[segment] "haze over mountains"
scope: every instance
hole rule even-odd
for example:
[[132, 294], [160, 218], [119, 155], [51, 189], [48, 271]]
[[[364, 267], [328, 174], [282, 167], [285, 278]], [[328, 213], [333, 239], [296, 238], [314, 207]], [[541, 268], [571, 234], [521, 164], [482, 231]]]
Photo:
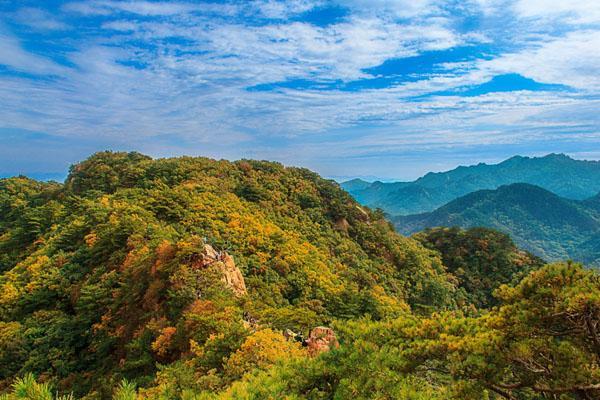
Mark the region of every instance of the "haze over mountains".
[[600, 161], [575, 160], [563, 154], [550, 154], [544, 157], [529, 157], [515, 156], [500, 163], [491, 165], [482, 163], [472, 166], [461, 166], [448, 172], [430, 173], [412, 182], [383, 183], [378, 181], [371, 183], [357, 179], [342, 183], [342, 187], [349, 192], [361, 203], [373, 208], [380, 208], [390, 215], [407, 215], [432, 211], [441, 206], [457, 198], [478, 190], [491, 189], [514, 183], [526, 183], [539, 186], [558, 195], [569, 199], [582, 200], [593, 196], [600, 192]]
[[510, 235], [519, 246], [547, 260], [572, 259], [596, 266], [600, 261], [600, 166], [600, 162], [576, 160], [562, 154], [551, 154], [538, 158], [516, 156], [496, 165], [480, 164], [440, 173], [430, 173], [413, 182], [383, 183], [354, 180], [341, 184], [362, 204], [383, 209], [390, 217], [399, 232], [408, 235], [436, 226], [458, 226], [464, 228], [482, 226], [496, 229]]

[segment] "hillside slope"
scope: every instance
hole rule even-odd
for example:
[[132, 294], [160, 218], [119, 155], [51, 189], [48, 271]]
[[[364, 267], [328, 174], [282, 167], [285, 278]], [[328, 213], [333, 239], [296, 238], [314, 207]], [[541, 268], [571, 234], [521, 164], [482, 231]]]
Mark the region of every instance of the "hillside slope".
[[600, 161], [591, 161], [575, 160], [563, 154], [550, 154], [544, 157], [534, 158], [516, 156], [495, 165], [481, 164], [466, 167], [462, 166], [450, 171], [437, 173], [429, 173], [413, 182], [401, 182], [389, 183], [375, 182], [366, 187], [355, 182], [347, 185], [342, 182], [342, 187], [349, 191], [360, 203], [373, 208], [380, 208], [390, 215], [404, 215], [429, 212], [457, 198], [472, 192], [485, 189], [495, 189], [501, 186], [516, 183], [527, 183], [539, 186], [558, 195], [569, 199], [582, 200], [600, 193]]
[[600, 230], [600, 213], [592, 206], [592, 201], [578, 201], [562, 198], [537, 186], [526, 184], [514, 184], [501, 187], [495, 190], [484, 190], [475, 192], [454, 200], [432, 212], [428, 213], [396, 217], [393, 220], [397, 229], [404, 234], [411, 234], [430, 227], [443, 226], [457, 226], [465, 228], [480, 226], [496, 229], [509, 234], [519, 246], [534, 253], [547, 260], [574, 259], [588, 263], [597, 263], [600, 259], [600, 254], [593, 249], [597, 246], [597, 235]]
[[508, 235], [486, 228], [473, 228], [465, 230], [454, 227], [450, 228], [429, 228], [412, 236], [426, 247], [439, 252], [448, 271], [457, 280], [457, 284], [467, 302], [481, 308], [488, 308], [498, 303], [498, 299], [493, 296], [494, 291], [504, 284], [512, 284], [516, 283], [530, 272], [539, 268], [544, 264], [543, 260], [529, 253], [518, 248]]
[[[336, 184], [306, 170], [263, 161], [217, 161], [204, 158], [151, 159], [140, 154], [103, 152], [72, 167], [65, 184], [41, 183], [22, 177], [0, 180], [0, 399], [5, 400], [70, 400], [348, 399], [468, 400], [541, 397], [548, 391], [560, 390], [562, 399], [596, 398], [598, 378], [595, 328], [600, 322], [600, 282], [595, 272], [570, 263], [542, 266], [539, 260], [515, 248], [506, 236], [489, 230], [427, 232], [411, 240], [396, 233], [381, 213], [362, 208]], [[522, 365], [538, 366], [541, 361], [550, 367], [534, 374]], [[557, 338], [556, 331], [574, 333]]]
[[[357, 318], [368, 313], [374, 320], [398, 315], [410, 309], [452, 307], [454, 287], [436, 254], [410, 239], [397, 234], [383, 216], [362, 208], [334, 182], [325, 180], [305, 169], [285, 168], [281, 164], [246, 160], [235, 162], [188, 158], [153, 160], [138, 153], [99, 153], [72, 168], [66, 184], [40, 183], [22, 177], [0, 180], [0, 326], [10, 330], [11, 340], [22, 341], [23, 352], [10, 353], [0, 366], [0, 385], [17, 373], [31, 372], [55, 378], [61, 387], [74, 384], [79, 394], [102, 389], [114, 376], [139, 379], [154, 374], [157, 363], [171, 362], [194, 350], [213, 354], [204, 358], [203, 371], [222, 369], [222, 359], [236, 349], [248, 334], [243, 324], [259, 322], [271, 328], [304, 331], [336, 319]], [[241, 281], [233, 291], [222, 286], [241, 273], [248, 294], [240, 299]], [[226, 270], [231, 272], [221, 280], [218, 276]]]

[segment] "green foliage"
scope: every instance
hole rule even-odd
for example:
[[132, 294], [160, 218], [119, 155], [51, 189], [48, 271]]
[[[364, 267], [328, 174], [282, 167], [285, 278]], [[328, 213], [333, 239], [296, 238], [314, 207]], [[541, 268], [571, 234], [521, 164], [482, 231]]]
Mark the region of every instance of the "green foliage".
[[[590, 398], [597, 396], [600, 316], [598, 274], [571, 263], [541, 267], [539, 260], [517, 249], [505, 236], [486, 230], [435, 230], [410, 239], [396, 234], [381, 212], [362, 208], [335, 184], [307, 170], [251, 160], [232, 162], [189, 157], [156, 160], [134, 153], [103, 152], [73, 167], [65, 185], [39, 183], [23, 178], [0, 180], [0, 255], [0, 391], [7, 392], [2, 399], [52, 399], [62, 392], [87, 400], [108, 399], [198, 400], [219, 399], [493, 399]], [[322, 325], [333, 326], [341, 346], [316, 356], [282, 334], [289, 329], [306, 337], [310, 329]], [[240, 272], [248, 292], [233, 290], [232, 279]], [[218, 250], [209, 256], [206, 244]]]
[[22, 325], [18, 322], [4, 322], [0, 321], [0, 365], [3, 366], [0, 373], [0, 379], [4, 380], [13, 376], [18, 372], [19, 368], [27, 357], [27, 348]]
[[516, 283], [529, 272], [542, 266], [542, 260], [526, 252], [519, 250], [508, 236], [499, 232], [485, 228], [472, 228], [464, 231], [458, 228], [432, 228], [412, 236], [426, 247], [439, 252], [444, 264], [449, 272], [455, 277], [465, 297], [466, 302], [480, 308], [488, 308], [498, 303], [492, 294], [501, 284]]
[[75, 193], [81, 193], [95, 190], [108, 193], [114, 192], [117, 188], [126, 187], [133, 187], [143, 175], [144, 171], [144, 164], [151, 161], [150, 157], [135, 152], [125, 153], [116, 153], [107, 151], [95, 154], [83, 163], [78, 164], [71, 167], [69, 176], [66, 181], [66, 186]]
[[126, 380], [122, 380], [118, 387], [117, 387], [113, 396], [111, 400], [136, 400], [137, 396], [136, 387], [133, 383]]
[[445, 226], [457, 226], [465, 228], [483, 226], [501, 231], [510, 235], [519, 246], [547, 260], [554, 261], [564, 259], [573, 259], [591, 264], [598, 264], [600, 260], [597, 249], [600, 244], [600, 213], [592, 201], [578, 201], [562, 198], [541, 188], [526, 184], [513, 184], [493, 190], [478, 191], [457, 199], [430, 213], [393, 218], [398, 230], [406, 235], [420, 231], [428, 227]]
[[216, 398], [259, 399], [263, 398], [322, 399], [394, 399], [398, 398], [417, 399], [531, 399], [554, 398], [566, 399], [597, 398], [600, 393], [599, 353], [595, 343], [600, 337], [597, 327], [600, 321], [600, 275], [574, 264], [554, 264], [533, 272], [515, 286], [502, 286], [498, 291], [500, 306], [479, 317], [465, 317], [457, 312], [436, 314], [429, 317], [406, 316], [386, 321], [361, 320], [341, 323], [335, 327], [342, 340], [341, 348], [313, 359], [301, 359], [256, 374], [236, 383]]
[[71, 394], [62, 396], [56, 395], [56, 396], [52, 393], [51, 386], [47, 383], [38, 383], [33, 374], [27, 374], [22, 378], [17, 378], [12, 386], [12, 393], [8, 394], [0, 395], [0, 400], [73, 400], [73, 396]]
[[0, 180], [0, 234], [0, 273], [9, 270], [20, 260], [36, 245], [35, 241], [41, 233], [51, 228], [55, 220], [61, 217], [62, 209], [60, 203], [56, 201], [60, 188], [59, 184], [38, 182], [22, 177], [13, 178]]
[[[363, 209], [335, 183], [304, 169], [285, 168], [281, 164], [248, 160], [233, 162], [188, 157], [154, 160], [137, 153], [101, 152], [72, 167], [65, 185], [39, 183], [22, 177], [0, 180], [0, 241], [2, 269], [0, 273], [0, 358], [10, 362], [0, 368], [0, 379], [7, 383], [16, 375], [30, 373], [51, 377], [59, 389], [72, 388], [77, 396], [96, 392], [105, 397], [122, 378], [146, 387], [156, 378], [158, 366], [185, 360], [209, 389], [223, 386], [233, 375], [226, 370], [228, 360], [254, 332], [245, 319], [255, 320], [262, 327], [280, 330], [291, 329], [306, 333], [316, 325], [368, 315], [377, 320], [397, 316], [413, 308], [420, 312], [454, 307], [454, 283], [450, 282], [439, 257], [413, 240], [397, 235], [382, 214]], [[246, 282], [249, 294], [239, 298], [223, 285], [219, 268], [201, 266], [205, 242], [232, 255]], [[14, 335], [15, 341], [3, 339]]]

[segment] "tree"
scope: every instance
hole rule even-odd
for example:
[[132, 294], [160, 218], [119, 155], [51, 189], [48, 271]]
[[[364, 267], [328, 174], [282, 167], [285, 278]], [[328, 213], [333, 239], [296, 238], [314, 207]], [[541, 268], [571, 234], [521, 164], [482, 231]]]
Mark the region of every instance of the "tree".
[[271, 329], [264, 329], [258, 331], [247, 337], [244, 342], [237, 351], [230, 356], [226, 363], [225, 372], [229, 379], [233, 381], [240, 378], [247, 373], [259, 369], [265, 369], [284, 359], [292, 359], [306, 356], [306, 352], [301, 348], [299, 343], [294, 341], [289, 341], [279, 332], [272, 331]]

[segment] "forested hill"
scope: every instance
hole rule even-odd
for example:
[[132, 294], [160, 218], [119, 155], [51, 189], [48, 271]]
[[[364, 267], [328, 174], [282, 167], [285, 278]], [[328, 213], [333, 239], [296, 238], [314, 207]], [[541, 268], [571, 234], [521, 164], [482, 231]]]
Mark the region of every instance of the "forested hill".
[[600, 263], [600, 254], [597, 250], [600, 245], [600, 209], [597, 198], [581, 201], [565, 199], [534, 185], [522, 184], [511, 184], [492, 190], [478, 191], [457, 199], [430, 213], [397, 217], [393, 219], [398, 230], [405, 234], [411, 234], [430, 227], [443, 226], [457, 226], [465, 228], [480, 226], [490, 227], [509, 234], [518, 245], [548, 260], [573, 259], [591, 264]]
[[[515, 248], [509, 238], [491, 231], [442, 231], [413, 239], [398, 235], [381, 214], [362, 207], [335, 183], [303, 169], [262, 161], [243, 160], [234, 162], [188, 157], [155, 160], [140, 154], [102, 152], [72, 167], [65, 184], [39, 182], [23, 177], [0, 180], [0, 394], [1, 400], [66, 398], [131, 400], [136, 399], [344, 399], [399, 398], [422, 399], [536, 398], [558, 390], [566, 399], [595, 396], [599, 380], [597, 334], [589, 329], [600, 323], [600, 288], [597, 274], [573, 263], [543, 266], [541, 260]], [[552, 365], [541, 372], [533, 367], [541, 360]]]
[[498, 287], [506, 283], [516, 283], [530, 272], [542, 266], [543, 260], [517, 247], [508, 235], [487, 228], [477, 227], [464, 230], [456, 227], [437, 227], [422, 231], [412, 236], [426, 247], [437, 251], [441, 256], [446, 269], [456, 280], [459, 290], [469, 303], [481, 308], [485, 308], [498, 303], [493, 294]]
[[450, 171], [437, 173], [429, 173], [413, 182], [402, 182], [388, 183], [376, 182], [369, 184], [363, 181], [354, 180], [342, 184], [360, 203], [374, 208], [378, 207], [391, 215], [405, 215], [429, 212], [455, 199], [475, 191], [486, 189], [495, 189], [501, 186], [516, 183], [529, 183], [543, 188], [558, 195], [569, 199], [582, 200], [600, 193], [600, 161], [575, 160], [563, 154], [550, 154], [544, 157], [526, 157], [516, 156], [495, 165], [481, 164], [466, 167], [462, 166]]
[[[336, 184], [304, 169], [286, 168], [277, 163], [254, 161], [216, 161], [204, 158], [153, 159], [136, 153], [100, 153], [73, 167], [64, 185], [37, 182], [24, 178], [5, 179], [0, 182], [0, 273], [0, 319], [14, 323], [14, 340], [23, 340], [27, 350], [0, 364], [0, 378], [6, 380], [19, 371], [30, 371], [68, 381], [85, 391], [97, 388], [107, 371], [130, 378], [153, 374], [157, 363], [168, 363], [190, 352], [190, 339], [209, 355], [203, 362], [205, 372], [221, 366], [222, 358], [237, 349], [245, 337], [243, 313], [271, 328], [301, 331], [339, 319], [356, 318], [368, 314], [377, 319], [396, 316], [412, 307], [452, 308], [454, 286], [446, 276], [440, 259], [417, 242], [396, 234], [383, 216], [362, 208]], [[232, 255], [245, 280], [249, 295], [241, 302], [222, 293], [217, 295], [207, 271], [194, 269], [195, 260], [202, 257], [205, 242]], [[177, 333], [159, 349], [152, 345], [171, 328]], [[206, 340], [220, 334], [223, 339]]]

